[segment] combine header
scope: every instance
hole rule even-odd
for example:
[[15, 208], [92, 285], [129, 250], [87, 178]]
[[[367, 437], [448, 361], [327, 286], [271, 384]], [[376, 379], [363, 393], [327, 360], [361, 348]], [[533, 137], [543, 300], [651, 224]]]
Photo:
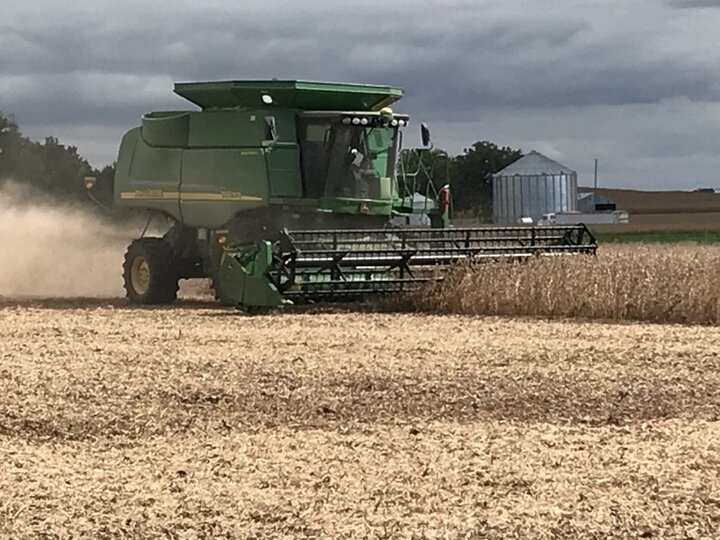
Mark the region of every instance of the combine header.
[[[585, 226], [456, 228], [450, 227], [450, 187], [436, 188], [419, 150], [399, 152], [402, 131], [409, 119], [388, 107], [403, 95], [400, 89], [380, 86], [272, 80], [175, 84], [175, 92], [200, 107], [201, 111], [155, 112], [143, 116], [142, 125], [129, 131], [121, 142], [113, 188], [115, 206], [145, 210], [168, 217], [171, 227], [162, 238], [139, 238], [128, 247], [123, 268], [126, 293], [131, 302], [142, 304], [170, 303], [176, 298], [179, 278], [211, 277], [216, 297], [224, 304], [250, 309], [278, 306], [288, 302], [353, 300], [373, 295], [404, 292], [430, 280], [443, 279], [437, 269], [464, 259], [519, 259], [541, 255], [595, 253], [596, 242]], [[420, 212], [432, 226], [404, 228], [391, 225], [392, 218], [405, 218]], [[429, 146], [429, 131], [422, 125], [423, 145]], [[92, 195], [95, 185], [91, 180], [85, 183]], [[414, 203], [419, 194], [423, 202], [420, 208]]]

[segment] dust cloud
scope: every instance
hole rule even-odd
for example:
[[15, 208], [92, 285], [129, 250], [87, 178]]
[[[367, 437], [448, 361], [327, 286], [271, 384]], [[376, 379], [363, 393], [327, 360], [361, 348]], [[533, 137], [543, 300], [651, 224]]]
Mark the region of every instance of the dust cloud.
[[111, 224], [79, 205], [59, 203], [46, 197], [34, 195], [15, 182], [0, 183], [0, 297], [118, 297], [124, 295], [121, 278], [123, 257], [127, 244], [139, 234], [134, 228]]

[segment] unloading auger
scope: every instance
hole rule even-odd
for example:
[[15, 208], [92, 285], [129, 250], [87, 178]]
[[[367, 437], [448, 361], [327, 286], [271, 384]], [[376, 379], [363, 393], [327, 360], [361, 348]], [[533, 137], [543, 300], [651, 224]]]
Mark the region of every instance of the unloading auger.
[[[120, 147], [113, 186], [113, 206], [161, 214], [172, 224], [162, 237], [141, 237], [130, 244], [122, 267], [127, 298], [138, 305], [170, 303], [176, 298], [179, 279], [210, 277], [217, 298], [224, 304], [250, 309], [278, 306], [290, 302], [345, 301], [412, 290], [429, 281], [442, 279], [442, 268], [464, 259], [483, 260], [513, 259], [562, 254], [587, 254], [596, 252], [596, 241], [585, 226], [451, 228], [450, 186], [436, 187], [432, 179], [439, 152], [429, 166], [418, 151], [400, 151], [401, 131], [409, 122], [409, 116], [395, 113], [389, 106], [403, 95], [401, 89], [385, 86], [275, 80], [177, 83], [175, 92], [201, 108], [193, 111], [164, 111], [145, 114], [141, 125], [125, 134]], [[430, 146], [429, 132], [423, 124], [421, 132], [424, 146]], [[91, 178], [85, 183], [92, 196], [97, 186]], [[414, 223], [410, 228], [396, 225], [402, 221]]]

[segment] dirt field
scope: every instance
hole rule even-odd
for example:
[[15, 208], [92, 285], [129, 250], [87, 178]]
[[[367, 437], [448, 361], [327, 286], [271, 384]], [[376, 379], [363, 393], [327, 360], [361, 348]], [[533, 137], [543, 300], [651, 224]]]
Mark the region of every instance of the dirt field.
[[167, 309], [129, 309], [117, 300], [19, 302], [5, 299], [0, 302], [0, 534], [5, 538], [365, 538], [717, 538], [720, 525], [720, 328], [365, 313], [288, 313], [249, 317], [195, 301]]

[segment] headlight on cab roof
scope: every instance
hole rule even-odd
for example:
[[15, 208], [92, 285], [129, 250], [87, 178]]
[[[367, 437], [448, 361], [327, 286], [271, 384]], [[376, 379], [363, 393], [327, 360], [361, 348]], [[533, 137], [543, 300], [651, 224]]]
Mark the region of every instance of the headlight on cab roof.
[[363, 126], [404, 127], [407, 125], [407, 120], [399, 118], [390, 118], [386, 116], [374, 116], [370, 117], [362, 116], [346, 116], [339, 121], [343, 125]]

